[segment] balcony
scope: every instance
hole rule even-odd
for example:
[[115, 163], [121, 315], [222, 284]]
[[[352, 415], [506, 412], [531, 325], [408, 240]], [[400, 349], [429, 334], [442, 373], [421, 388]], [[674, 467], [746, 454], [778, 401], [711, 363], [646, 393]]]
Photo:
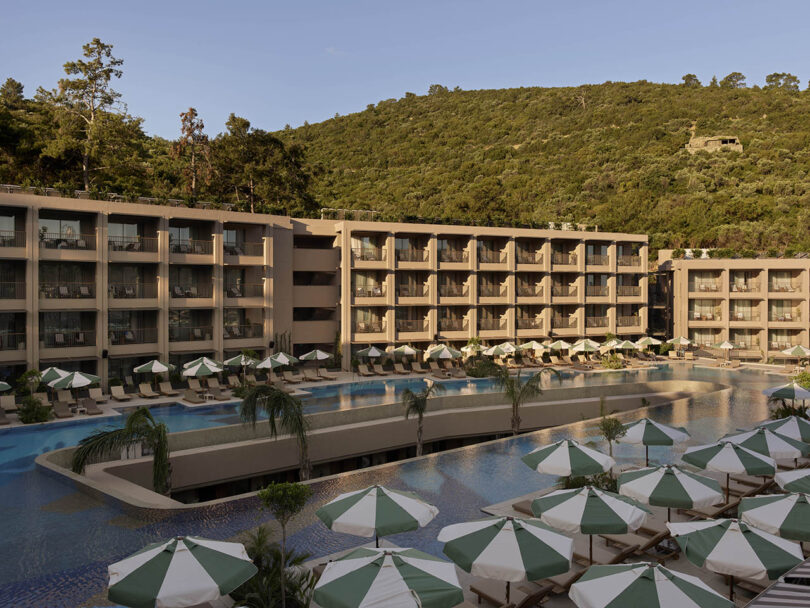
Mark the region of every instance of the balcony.
[[701, 282], [693, 282], [689, 283], [688, 289], [690, 293], [694, 293], [719, 292], [721, 288], [720, 281], [703, 281]]
[[352, 254], [353, 260], [367, 262], [381, 262], [386, 261], [386, 248], [381, 248], [363, 247], [361, 248], [352, 248]]
[[91, 299], [95, 298], [96, 288], [95, 282], [70, 282], [66, 283], [40, 283], [40, 297], [44, 299]]
[[552, 255], [552, 263], [555, 265], [564, 265], [575, 266], [577, 263], [577, 253], [568, 253], [554, 252]]
[[171, 254], [211, 255], [213, 252], [213, 240], [205, 240], [189, 239], [187, 240], [181, 240], [171, 241], [169, 247]]
[[607, 297], [609, 294], [609, 287], [606, 285], [586, 285], [586, 296], [593, 297]]
[[540, 285], [518, 285], [516, 289], [517, 296], [522, 297], [543, 297], [543, 287]]
[[769, 322], [781, 322], [790, 323], [801, 322], [801, 315], [797, 312], [784, 312], [782, 313], [770, 313], [768, 317]]
[[364, 334], [381, 333], [385, 331], [385, 324], [381, 319], [376, 321], [366, 321], [356, 322], [354, 325], [354, 333]]
[[169, 325], [169, 342], [198, 342], [212, 339], [212, 326], [191, 327], [181, 326], [175, 326]]
[[517, 318], [516, 323], [517, 329], [535, 329], [539, 330], [543, 328], [543, 323], [542, 319], [534, 318]]
[[25, 350], [26, 346], [26, 333], [0, 333], [0, 351], [6, 351]]
[[0, 247], [5, 248], [21, 248], [26, 246], [26, 236], [24, 231], [8, 230], [2, 230], [0, 233]]
[[800, 344], [797, 340], [796, 342], [787, 340], [776, 340], [774, 341], [769, 341], [769, 350], [785, 350], [796, 346]]
[[110, 299], [153, 299], [157, 297], [157, 283], [115, 283], [108, 286], [108, 294]]
[[108, 247], [111, 252], [132, 252], [139, 253], [143, 252], [154, 253], [158, 253], [158, 238], [154, 237], [144, 237], [136, 236], [132, 237], [120, 236], [108, 237]]
[[386, 286], [383, 282], [379, 284], [375, 285], [356, 286], [354, 289], [354, 296], [357, 298], [378, 298], [385, 297], [387, 291]]
[[586, 317], [586, 328], [605, 328], [609, 326], [609, 317], [605, 316], [594, 316], [592, 317]]
[[17, 299], [26, 299], [25, 289], [26, 291], [26, 284], [22, 282], [0, 282], [0, 300]]
[[556, 297], [575, 297], [577, 294], [577, 286], [573, 285], [552, 285], [552, 295]]
[[568, 329], [577, 327], [577, 321], [575, 316], [567, 317], [562, 317], [556, 316], [551, 319], [552, 328], [557, 329]]
[[481, 249], [478, 253], [478, 259], [479, 263], [494, 264], [505, 264], [507, 256], [505, 251]]
[[109, 329], [108, 336], [110, 345], [147, 344], [156, 343], [158, 340], [158, 331], [156, 327], [150, 328], [124, 329], [123, 330]]
[[423, 284], [419, 285], [400, 285], [397, 289], [398, 298], [421, 298], [428, 295], [428, 288]]
[[466, 319], [445, 318], [443, 319], [439, 319], [439, 331], [466, 331], [468, 328], [468, 323]]
[[417, 249], [396, 249], [396, 258], [398, 262], [428, 262], [428, 252], [423, 249]]
[[786, 283], [768, 283], [768, 291], [771, 293], [795, 293], [801, 291], [801, 286], [796, 284]]
[[95, 330], [47, 331], [41, 333], [41, 340], [45, 348], [71, 348], [93, 346], [95, 345]]
[[468, 297], [468, 290], [467, 285], [463, 284], [445, 284], [439, 286], [439, 295], [442, 297]]
[[636, 327], [640, 326], [640, 318], [636, 315], [629, 316], [617, 316], [617, 327]]
[[543, 262], [543, 255], [540, 250], [534, 251], [524, 250], [518, 249], [516, 255], [518, 265], [519, 264], [541, 265]]
[[225, 297], [232, 298], [240, 298], [263, 297], [264, 293], [264, 285], [261, 283], [241, 283], [223, 286], [223, 293]]
[[704, 312], [690, 311], [689, 316], [690, 320], [695, 321], [714, 321], [712, 322], [722, 321], [722, 315], [718, 312]]
[[483, 331], [494, 330], [501, 330], [506, 329], [506, 321], [502, 319], [479, 319], [478, 324], [478, 328]]
[[641, 287], [638, 285], [617, 285], [617, 295], [620, 297], [641, 297]]
[[506, 288], [502, 285], [490, 285], [479, 285], [479, 297], [500, 297], [506, 295]]
[[396, 319], [396, 327], [398, 331], [405, 332], [421, 332], [428, 331], [428, 321], [425, 319], [418, 319], [414, 320], [410, 319]]
[[223, 243], [223, 250], [225, 256], [240, 256], [263, 257], [264, 253], [264, 242], [242, 242], [240, 243]]
[[617, 259], [618, 266], [625, 267], [637, 267], [641, 266], [641, 257], [637, 255], [620, 255]]
[[228, 325], [223, 328], [223, 338], [227, 340], [240, 339], [252, 339], [263, 338], [264, 332], [264, 327], [260, 324], [242, 324], [240, 325]]
[[760, 350], [760, 344], [758, 340], [750, 341], [741, 340], [731, 341], [735, 345], [736, 349], [743, 350]]
[[184, 298], [211, 298], [213, 294], [213, 287], [211, 283], [200, 283], [193, 285], [172, 285], [170, 291], [170, 297], [179, 299]]
[[61, 249], [84, 250], [95, 250], [96, 246], [96, 239], [95, 234], [81, 234], [77, 236], [67, 236], [56, 233], [40, 233], [40, 249]]
[[441, 249], [439, 252], [439, 261], [449, 263], [469, 263], [469, 253], [467, 249]]
[[609, 255], [594, 254], [592, 255], [586, 255], [586, 264], [590, 266], [605, 266], [609, 265]]
[[735, 282], [731, 283], [730, 288], [730, 293], [745, 293], [756, 292], [760, 291], [760, 283], [757, 281], [749, 281], [745, 282]]
[[758, 312], [744, 311], [735, 311], [731, 310], [730, 313], [730, 321], [747, 322], [760, 322], [760, 316]]

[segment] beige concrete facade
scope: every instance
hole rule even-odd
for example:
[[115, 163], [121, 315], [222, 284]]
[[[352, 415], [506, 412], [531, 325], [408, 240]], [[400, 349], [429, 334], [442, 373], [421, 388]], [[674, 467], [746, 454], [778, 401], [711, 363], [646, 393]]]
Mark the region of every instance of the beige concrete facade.
[[710, 259], [674, 260], [670, 262], [673, 272], [674, 334], [688, 337], [700, 346], [708, 346], [726, 340], [739, 346], [732, 353], [733, 357], [764, 360], [785, 357], [779, 352], [797, 344], [808, 345], [808, 303], [810, 299], [810, 259], [793, 259], [761, 258], [757, 259]]
[[204, 353], [219, 358], [250, 348], [262, 356], [272, 350], [332, 349], [340, 342], [346, 367], [353, 351], [367, 345], [427, 344], [437, 340], [461, 345], [475, 335], [487, 341], [597, 337], [609, 332], [630, 337], [645, 333], [647, 326], [647, 236], [631, 234], [467, 226], [301, 219], [209, 209], [0, 193], [0, 365], [11, 380], [25, 369], [57, 365], [123, 379], [137, 363], [154, 357], [179, 363]]

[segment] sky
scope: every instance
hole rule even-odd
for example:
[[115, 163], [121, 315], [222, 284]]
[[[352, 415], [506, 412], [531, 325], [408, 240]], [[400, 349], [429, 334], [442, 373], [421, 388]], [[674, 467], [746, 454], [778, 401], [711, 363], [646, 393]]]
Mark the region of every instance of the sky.
[[95, 37], [114, 45], [114, 55], [125, 60], [123, 77], [114, 83], [132, 115], [143, 117], [146, 132], [172, 139], [179, 134], [179, 114], [193, 105], [204, 119], [209, 135], [221, 132], [230, 112], [248, 118], [255, 127], [274, 130], [360, 111], [379, 100], [403, 97], [406, 91], [424, 95], [432, 82], [467, 90], [527, 86], [564, 86], [612, 81], [680, 82], [682, 74], [695, 73], [704, 83], [733, 71], [745, 73], [749, 84], [761, 84], [771, 71], [798, 74], [804, 89], [810, 76], [809, 1], [784, 0], [777, 3], [742, 0], [565, 0], [547, 1], [489, 0], [411, 0], [395, 2], [383, 0], [193, 1], [183, 0], [97, 1], [5, 0], [0, 17], [0, 78], [12, 77], [23, 83], [28, 97], [40, 86], [54, 88], [66, 61], [80, 57], [82, 45]]

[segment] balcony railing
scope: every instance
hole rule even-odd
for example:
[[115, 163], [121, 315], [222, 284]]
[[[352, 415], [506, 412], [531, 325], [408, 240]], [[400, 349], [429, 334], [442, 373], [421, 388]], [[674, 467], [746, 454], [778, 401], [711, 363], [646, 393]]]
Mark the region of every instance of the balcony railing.
[[108, 241], [109, 251], [145, 252], [158, 252], [158, 238], [154, 237], [126, 236], [109, 236]]
[[502, 319], [479, 319], [478, 324], [479, 330], [496, 330], [505, 329], [506, 325], [506, 321]]
[[412, 248], [410, 249], [396, 249], [396, 260], [404, 262], [426, 262], [428, 259], [428, 253], [426, 250], [417, 248]]
[[505, 287], [501, 285], [490, 285], [487, 284], [479, 286], [479, 297], [500, 297], [501, 295], [505, 295]]
[[552, 318], [551, 322], [552, 324], [552, 328], [575, 328], [577, 325], [576, 317], [564, 317], [556, 316]]
[[211, 255], [213, 252], [213, 240], [205, 240], [189, 239], [187, 240], [174, 240], [170, 241], [170, 253], [182, 254]]
[[95, 345], [95, 330], [64, 330], [54, 331], [44, 330], [41, 334], [40, 338], [45, 348], [65, 348], [91, 346]]
[[0, 282], [0, 299], [22, 299], [26, 298], [25, 291], [26, 284], [22, 282]]
[[360, 247], [362, 248], [353, 248], [352, 253], [353, 259], [361, 261], [386, 261], [386, 249], [384, 248]]
[[158, 340], [158, 330], [154, 327], [149, 328], [112, 329], [108, 331], [109, 341], [111, 345], [141, 344], [150, 343], [156, 343]]
[[457, 285], [449, 284], [440, 285], [439, 290], [439, 295], [445, 297], [464, 297], [468, 295], [468, 289], [466, 285], [462, 284]]
[[745, 312], [741, 311], [735, 311], [731, 310], [729, 315], [731, 321], [760, 321], [760, 314], [748, 311]]
[[556, 265], [577, 265], [577, 253], [568, 253], [554, 252], [552, 256], [552, 263]]
[[175, 326], [169, 325], [169, 342], [192, 341], [197, 341], [212, 340], [212, 326], [187, 327], [185, 326]]
[[617, 317], [617, 327], [635, 327], [640, 325], [640, 317], [633, 315], [631, 316], [621, 316]]
[[732, 342], [737, 349], [746, 350], [759, 350], [760, 344], [758, 340], [750, 341], [733, 340]]
[[617, 295], [621, 297], [637, 297], [641, 295], [641, 287], [637, 285], [617, 285]]
[[478, 253], [478, 259], [479, 263], [487, 263], [500, 264], [506, 262], [506, 253], [498, 250], [493, 250], [481, 249]]
[[797, 292], [801, 290], [801, 286], [792, 284], [784, 283], [768, 283], [768, 291], [774, 293], [793, 293]]
[[552, 295], [562, 297], [573, 297], [577, 295], [577, 287], [572, 285], [552, 285]]
[[609, 289], [607, 285], [586, 285], [586, 296], [601, 297], [606, 297], [609, 293]]
[[46, 249], [66, 249], [89, 250], [94, 250], [96, 245], [96, 238], [95, 234], [85, 234], [68, 236], [57, 233], [40, 233], [40, 247]]
[[149, 299], [157, 297], [157, 283], [113, 283], [108, 286], [108, 293], [110, 298], [115, 299], [126, 299], [147, 298]]
[[796, 312], [785, 312], [781, 313], [770, 313], [768, 319], [771, 322], [797, 322], [801, 321], [801, 315]]
[[760, 283], [756, 281], [750, 281], [746, 282], [732, 282], [730, 286], [730, 292], [739, 292], [743, 293], [759, 291], [760, 289]]
[[720, 291], [720, 281], [712, 282], [705, 281], [703, 282], [695, 282], [689, 284], [689, 292], [716, 292]]
[[517, 329], [542, 329], [543, 325], [542, 319], [532, 318], [517, 318], [516, 321]]
[[213, 287], [211, 283], [199, 283], [194, 285], [171, 285], [170, 290], [170, 297], [175, 298], [210, 298], [213, 294]]
[[518, 285], [516, 289], [518, 296], [533, 297], [542, 297], [543, 293], [543, 287], [539, 285], [538, 286], [532, 285]]
[[543, 264], [543, 254], [539, 251], [535, 251], [523, 250], [517, 249], [517, 263], [522, 264]]
[[619, 266], [626, 266], [624, 267], [633, 266], [641, 266], [641, 257], [637, 255], [622, 255], [618, 257], [617, 262]]
[[593, 317], [586, 317], [586, 327], [591, 328], [598, 328], [607, 327], [609, 323], [609, 318], [606, 316], [595, 316]]
[[223, 339], [229, 339], [262, 338], [264, 333], [263, 326], [259, 324], [244, 324], [242, 325], [226, 325], [223, 329]]
[[427, 331], [428, 327], [428, 323], [426, 319], [419, 319], [415, 320], [407, 319], [397, 319], [396, 326], [398, 331], [416, 332]]
[[384, 331], [384, 323], [380, 320], [375, 321], [368, 321], [356, 322], [354, 328], [355, 333], [380, 333]]
[[722, 321], [722, 315], [718, 312], [704, 312], [690, 311], [689, 316], [690, 319], [696, 321]]
[[469, 260], [469, 253], [467, 249], [439, 249], [439, 258], [440, 262], [457, 263], [467, 263]]
[[56, 283], [45, 282], [40, 284], [40, 294], [43, 299], [88, 299], [95, 298], [96, 288], [96, 283], [82, 282]]
[[0, 232], [0, 247], [24, 247], [26, 244], [25, 231], [16, 231], [4, 230]]
[[229, 243], [227, 242], [223, 244], [224, 254], [226, 255], [239, 256], [264, 256], [264, 246], [263, 242], [251, 242]]
[[586, 255], [586, 265], [596, 265], [603, 266], [609, 264], [609, 255], [594, 254], [592, 255]]
[[443, 319], [439, 319], [439, 329], [443, 331], [462, 331], [467, 329], [468, 325], [467, 320], [463, 319], [452, 319], [445, 318]]
[[25, 343], [26, 337], [25, 333], [0, 333], [0, 350], [20, 350], [25, 348]]
[[252, 297], [262, 297], [264, 292], [264, 286], [260, 283], [242, 283], [223, 286], [223, 290], [225, 297], [233, 298]]
[[787, 341], [779, 340], [773, 341], [769, 341], [769, 350], [785, 350], [799, 345], [799, 342]]
[[419, 285], [399, 285], [397, 289], [398, 296], [402, 298], [410, 297], [411, 298], [419, 297], [423, 297], [427, 295], [427, 287], [423, 284]]
[[355, 297], [363, 297], [367, 298], [374, 297], [386, 297], [386, 285], [383, 283], [375, 285], [356, 286], [354, 289], [354, 293]]

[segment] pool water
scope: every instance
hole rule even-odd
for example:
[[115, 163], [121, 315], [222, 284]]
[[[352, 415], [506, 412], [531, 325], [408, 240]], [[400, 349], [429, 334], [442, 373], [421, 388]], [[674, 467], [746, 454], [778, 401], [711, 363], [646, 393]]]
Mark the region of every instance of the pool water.
[[[93, 430], [121, 422], [122, 418], [105, 418], [14, 428], [0, 432], [0, 607], [67, 607], [95, 605], [106, 588], [106, 565], [156, 540], [178, 534], [194, 534], [227, 540], [270, 519], [253, 498], [167, 514], [160, 512], [133, 515], [119, 506], [78, 492], [73, 486], [33, 466], [38, 454], [75, 444]], [[552, 485], [556, 479], [533, 472], [521, 462], [519, 457], [537, 446], [569, 435], [589, 442], [599, 435], [592, 424], [581, 423], [520, 436], [313, 482], [314, 495], [304, 513], [294, 521], [291, 545], [319, 556], [361, 544], [365, 539], [331, 532], [314, 518], [315, 508], [337, 494], [377, 483], [417, 492], [439, 507], [440, 515], [424, 529], [391, 537], [391, 541], [441, 555], [441, 545], [434, 540], [443, 525], [481, 516], [481, 507]], [[784, 382], [778, 377], [754, 370], [727, 371], [718, 369], [663, 366], [659, 369], [594, 375], [570, 374], [563, 379], [563, 386], [610, 384], [627, 381], [673, 379], [718, 381], [730, 385], [732, 390], [698, 397], [692, 405], [656, 407], [645, 414], [659, 421], [689, 428], [694, 444], [710, 441], [734, 429], [747, 427], [767, 417], [767, 403], [760, 390]], [[397, 401], [403, 389], [418, 390], [425, 385], [422, 379], [392, 379], [314, 387], [303, 401], [307, 411], [319, 411]], [[154, 416], [166, 422], [173, 432], [239, 423], [235, 403], [190, 409], [180, 405], [153, 407]], [[491, 380], [459, 380], [445, 382], [447, 395], [497, 390]], [[619, 444], [614, 451], [618, 461], [643, 463], [643, 448]], [[651, 460], [675, 461], [683, 448], [650, 448]], [[620, 415], [626, 422], [642, 415], [636, 411]]]

